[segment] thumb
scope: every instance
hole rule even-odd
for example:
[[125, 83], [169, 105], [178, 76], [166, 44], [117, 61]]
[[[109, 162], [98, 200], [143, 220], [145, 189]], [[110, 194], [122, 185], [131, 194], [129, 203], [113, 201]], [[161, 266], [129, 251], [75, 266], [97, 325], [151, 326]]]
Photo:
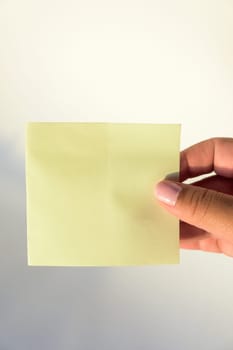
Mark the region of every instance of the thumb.
[[199, 187], [176, 182], [164, 180], [157, 184], [155, 190], [155, 194], [161, 205], [167, 209], [170, 213], [175, 215], [181, 220], [213, 234], [217, 238], [223, 238], [233, 241], [233, 196], [228, 195], [223, 193]]

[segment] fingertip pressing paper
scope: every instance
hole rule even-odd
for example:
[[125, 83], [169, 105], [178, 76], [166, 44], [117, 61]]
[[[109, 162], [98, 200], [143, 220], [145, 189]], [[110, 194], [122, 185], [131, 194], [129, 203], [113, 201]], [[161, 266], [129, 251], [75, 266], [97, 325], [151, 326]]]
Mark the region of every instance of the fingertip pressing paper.
[[107, 266], [168, 264], [179, 263], [179, 221], [160, 207], [153, 194], [155, 184], [170, 173], [179, 171], [179, 155], [180, 125], [172, 124], [95, 123], [89, 122], [65, 123], [40, 122], [42, 123], [27, 123], [26, 144], [26, 167], [28, 264], [43, 266]]

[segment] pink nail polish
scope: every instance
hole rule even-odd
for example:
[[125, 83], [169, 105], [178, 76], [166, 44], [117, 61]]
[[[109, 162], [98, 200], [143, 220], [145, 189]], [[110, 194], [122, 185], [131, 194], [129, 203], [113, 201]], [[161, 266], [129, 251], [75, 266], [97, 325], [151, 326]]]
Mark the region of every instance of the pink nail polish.
[[156, 185], [155, 191], [155, 195], [158, 199], [160, 201], [170, 206], [175, 206], [177, 199], [181, 190], [182, 190], [182, 186], [176, 183], [171, 181], [163, 180]]

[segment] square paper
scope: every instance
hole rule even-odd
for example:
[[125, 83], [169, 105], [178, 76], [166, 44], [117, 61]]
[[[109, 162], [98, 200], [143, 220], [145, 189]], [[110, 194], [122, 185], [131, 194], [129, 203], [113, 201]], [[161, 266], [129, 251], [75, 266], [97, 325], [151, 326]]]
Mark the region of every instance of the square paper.
[[179, 171], [179, 150], [180, 126], [167, 124], [95, 123], [76, 122], [78, 123], [29, 123], [27, 127], [26, 154], [27, 221], [28, 253], [28, 265], [65, 266], [104, 266], [170, 264], [179, 262], [179, 221], [159, 206], [153, 194], [154, 185], [167, 174]]

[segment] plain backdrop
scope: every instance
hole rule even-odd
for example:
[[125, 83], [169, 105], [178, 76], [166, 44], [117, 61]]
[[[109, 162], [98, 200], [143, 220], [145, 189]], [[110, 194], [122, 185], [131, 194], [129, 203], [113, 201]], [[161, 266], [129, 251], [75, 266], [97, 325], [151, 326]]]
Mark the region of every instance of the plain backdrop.
[[181, 251], [181, 265], [119, 268], [27, 268], [26, 247], [24, 156], [24, 129], [26, 121], [96, 121], [182, 123], [181, 149], [208, 137], [233, 135], [233, 2], [229, 0], [120, 0], [116, 1], [110, 0], [0, 0], [0, 349], [5, 350], [54, 350], [143, 349], [148, 350], [193, 349], [230, 350], [233, 346], [232, 320], [233, 316], [233, 259], [221, 255], [199, 252]]

